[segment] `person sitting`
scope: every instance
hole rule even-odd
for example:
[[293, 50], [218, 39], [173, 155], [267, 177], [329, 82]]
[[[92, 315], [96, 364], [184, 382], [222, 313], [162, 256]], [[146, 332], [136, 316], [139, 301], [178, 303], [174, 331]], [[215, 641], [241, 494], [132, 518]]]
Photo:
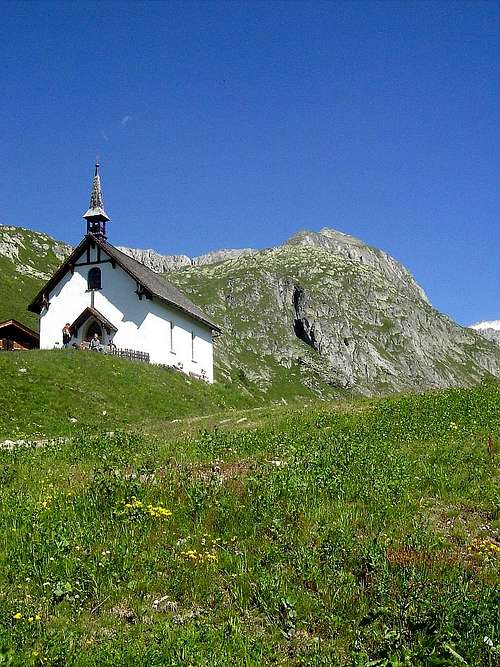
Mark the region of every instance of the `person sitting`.
[[102, 349], [101, 342], [99, 337], [97, 333], [94, 333], [94, 335], [90, 342], [90, 350], [97, 351], [101, 351]]

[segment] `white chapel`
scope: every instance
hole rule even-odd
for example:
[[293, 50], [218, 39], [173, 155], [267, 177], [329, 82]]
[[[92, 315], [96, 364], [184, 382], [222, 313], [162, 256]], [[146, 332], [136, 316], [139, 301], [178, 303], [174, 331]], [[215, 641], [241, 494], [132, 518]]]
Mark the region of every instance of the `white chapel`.
[[47, 349], [62, 346], [63, 327], [70, 324], [71, 345], [85, 348], [97, 332], [101, 345], [100, 350], [114, 354], [124, 351], [135, 353], [152, 363], [173, 366], [188, 374], [213, 382], [213, 336], [221, 331], [219, 327], [182, 293], [162, 276], [117, 249], [107, 241], [106, 226], [109, 220], [104, 208], [98, 163], [96, 165], [89, 208], [83, 216], [87, 223], [86, 234], [80, 243], [40, 291], [27, 309], [40, 315], [40, 348]]

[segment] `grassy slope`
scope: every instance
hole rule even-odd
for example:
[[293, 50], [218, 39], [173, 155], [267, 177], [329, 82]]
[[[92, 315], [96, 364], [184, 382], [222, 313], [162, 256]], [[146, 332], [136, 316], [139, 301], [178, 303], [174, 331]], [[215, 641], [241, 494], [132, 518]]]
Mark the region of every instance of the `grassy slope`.
[[12, 262], [4, 257], [0, 257], [0, 274], [2, 281], [2, 297], [0, 300], [0, 322], [10, 319], [15, 319], [25, 324], [36, 331], [38, 331], [38, 318], [35, 314], [28, 312], [27, 307], [29, 300], [35, 296], [40, 288], [42, 281], [31, 276], [20, 275], [14, 272]]
[[138, 363], [88, 352], [59, 350], [0, 354], [0, 375], [2, 386], [0, 393], [0, 438], [13, 438], [69, 435], [72, 431], [86, 427], [114, 430], [118, 428], [142, 427], [182, 417], [216, 413], [229, 408], [242, 408], [262, 405], [270, 401], [298, 395], [304, 397], [313, 396], [306, 388], [286, 382], [276, 383], [273, 390], [264, 395], [250, 383], [237, 382], [230, 385], [220, 383], [210, 386], [167, 368]]
[[[0, 321], [14, 318], [38, 331], [38, 317], [27, 310], [27, 306], [38, 292], [46, 280], [42, 275], [50, 276], [60, 264], [62, 260], [61, 255], [54, 250], [63, 246], [47, 235], [20, 228], [7, 227], [0, 225], [0, 243], [11, 245], [17, 249], [18, 255], [14, 261], [0, 253], [0, 274], [2, 282], [2, 292], [0, 302]], [[27, 271], [32, 271], [34, 275], [16, 271], [16, 265], [26, 267]]]
[[176, 441], [164, 436], [82, 436], [64, 445], [0, 452], [0, 654], [7, 665], [145, 666], [188, 665], [212, 667], [233, 665], [380, 665], [498, 665], [498, 531], [498, 470], [486, 447], [487, 435], [500, 439], [500, 385], [486, 384], [476, 388], [364, 403], [347, 412], [318, 407], [288, 414], [286, 406], [254, 428], [226, 430], [226, 419], [219, 419], [218, 428]]

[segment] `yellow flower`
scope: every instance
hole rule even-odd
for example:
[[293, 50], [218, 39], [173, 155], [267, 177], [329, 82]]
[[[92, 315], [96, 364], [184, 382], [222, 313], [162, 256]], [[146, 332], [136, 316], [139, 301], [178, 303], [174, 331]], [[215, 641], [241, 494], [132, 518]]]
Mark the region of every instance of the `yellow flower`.
[[38, 614], [36, 614], [35, 617], [35, 621], [39, 621], [41, 620], [41, 616]]
[[17, 612], [13, 617], [14, 619], [19, 620], [22, 618], [22, 614], [19, 612]]
[[147, 510], [150, 516], [157, 518], [164, 518], [172, 516], [172, 512], [169, 510], [161, 506], [148, 505]]
[[217, 562], [218, 560], [218, 558], [216, 554], [208, 553], [208, 551], [205, 555], [205, 559], [209, 562]]

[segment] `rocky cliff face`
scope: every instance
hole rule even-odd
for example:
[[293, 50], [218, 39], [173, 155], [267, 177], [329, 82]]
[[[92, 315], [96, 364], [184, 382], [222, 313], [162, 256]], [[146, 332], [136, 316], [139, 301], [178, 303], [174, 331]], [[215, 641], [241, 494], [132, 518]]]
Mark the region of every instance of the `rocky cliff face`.
[[158, 273], [163, 273], [177, 270], [186, 266], [191, 266], [192, 262], [190, 258], [186, 255], [162, 255], [151, 249], [138, 249], [118, 246], [118, 249], [140, 262], [152, 270]]
[[44, 234], [11, 226], [0, 225], [0, 256], [12, 262], [17, 273], [45, 280], [50, 277], [52, 266], [63, 261], [70, 253], [72, 249], [69, 245], [56, 241], [49, 236]]
[[500, 353], [477, 333], [459, 326], [433, 308], [421, 288], [406, 269], [390, 256], [340, 232], [325, 229], [318, 232], [301, 232], [281, 246], [210, 266], [186, 268], [169, 276], [220, 323], [224, 331], [217, 344], [218, 365], [223, 374], [230, 375], [235, 370], [263, 386], [273, 381], [277, 364], [299, 373], [304, 384], [318, 388], [322, 385], [364, 392], [433, 388], [475, 382], [488, 372], [500, 377]]

